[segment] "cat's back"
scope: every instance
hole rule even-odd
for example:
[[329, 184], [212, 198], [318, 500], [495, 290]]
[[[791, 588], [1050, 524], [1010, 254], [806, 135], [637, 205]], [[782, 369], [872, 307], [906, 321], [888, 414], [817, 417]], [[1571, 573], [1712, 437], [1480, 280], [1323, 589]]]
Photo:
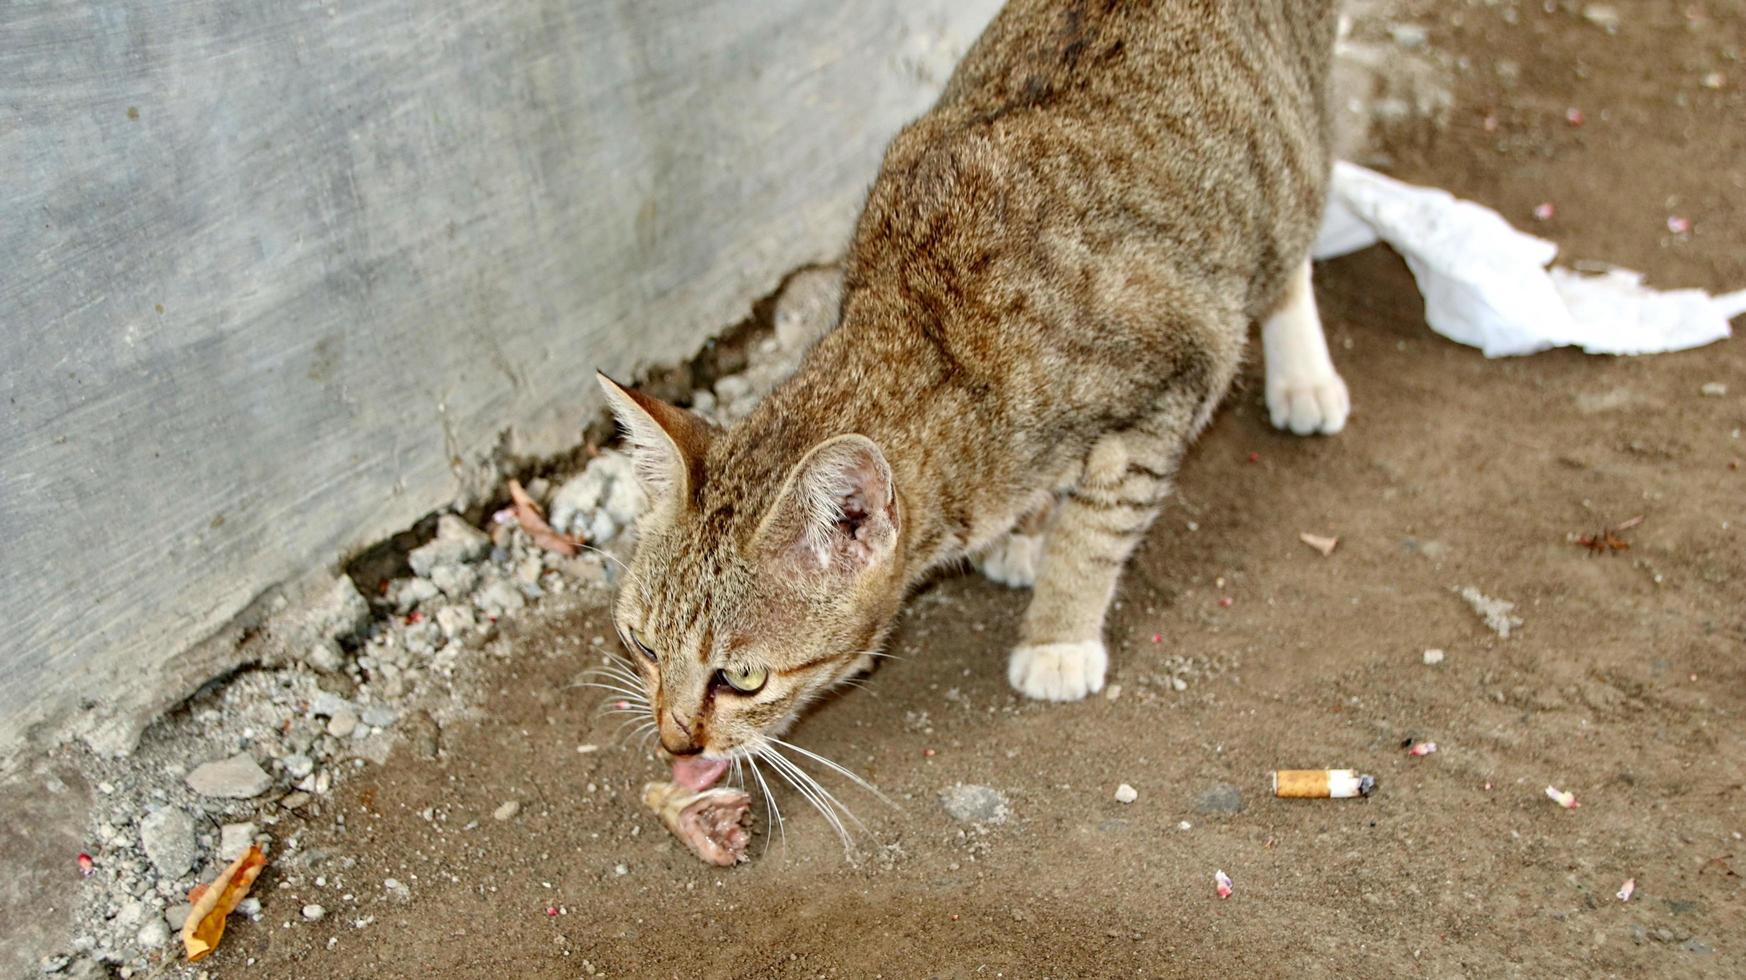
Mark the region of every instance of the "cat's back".
[[1160, 111], [1207, 109], [1310, 97], [1305, 106], [1320, 105], [1335, 30], [1337, 0], [1011, 0], [967, 53], [938, 102], [939, 109], [959, 108], [985, 116], [1050, 105], [1070, 112], [1075, 106]]
[[1179, 256], [1185, 276], [1247, 291], [1242, 306], [1259, 316], [1310, 242], [1322, 208], [1330, 162], [1325, 91], [1335, 28], [1335, 0], [1011, 0], [962, 61], [934, 109], [895, 140], [872, 196], [862, 231], [907, 224], [936, 225], [935, 203], [963, 239], [994, 240], [1013, 227], [1096, 244], [1142, 236]]

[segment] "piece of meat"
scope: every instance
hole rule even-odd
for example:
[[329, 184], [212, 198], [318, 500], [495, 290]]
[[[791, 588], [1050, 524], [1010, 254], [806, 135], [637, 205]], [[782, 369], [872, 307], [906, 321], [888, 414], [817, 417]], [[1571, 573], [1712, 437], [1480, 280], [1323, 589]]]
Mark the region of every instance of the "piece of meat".
[[750, 798], [743, 790], [721, 787], [696, 791], [678, 783], [662, 781], [646, 783], [643, 792], [643, 802], [658, 815], [669, 831], [706, 863], [727, 867], [747, 860], [750, 832], [746, 825], [750, 810]]

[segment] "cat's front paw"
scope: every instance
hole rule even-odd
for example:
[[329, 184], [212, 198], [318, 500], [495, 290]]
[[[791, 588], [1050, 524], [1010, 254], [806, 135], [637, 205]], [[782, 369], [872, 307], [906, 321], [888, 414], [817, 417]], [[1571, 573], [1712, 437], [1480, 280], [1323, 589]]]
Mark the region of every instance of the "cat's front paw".
[[1014, 588], [1031, 587], [1035, 582], [1043, 551], [1044, 534], [1023, 534], [1014, 532], [1004, 535], [974, 558], [973, 563], [983, 575], [994, 582]]
[[1012, 686], [1021, 693], [1033, 699], [1053, 701], [1069, 701], [1078, 700], [1103, 688], [1108, 659], [1105, 647], [1101, 641], [1020, 645], [1012, 651], [1009, 663], [1008, 678]]
[[1287, 429], [1295, 434], [1305, 436], [1317, 433], [1332, 435], [1344, 429], [1350, 410], [1349, 396], [1345, 383], [1337, 373], [1329, 370], [1325, 374], [1275, 380], [1270, 377], [1266, 389], [1266, 399], [1272, 423], [1276, 428]]

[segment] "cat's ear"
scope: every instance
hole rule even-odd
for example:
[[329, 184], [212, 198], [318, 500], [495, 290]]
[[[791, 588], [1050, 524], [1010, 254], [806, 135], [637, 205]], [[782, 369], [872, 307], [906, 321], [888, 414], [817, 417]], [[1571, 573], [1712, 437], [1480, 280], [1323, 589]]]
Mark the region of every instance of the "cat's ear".
[[653, 501], [689, 499], [702, 478], [702, 464], [713, 435], [712, 425], [696, 414], [618, 384], [601, 372], [596, 374], [617, 421], [626, 434], [636, 474]]
[[778, 497], [762, 521], [755, 538], [759, 550], [768, 560], [788, 564], [796, 571], [856, 574], [880, 563], [893, 555], [897, 544], [898, 520], [893, 473], [880, 448], [864, 435], [853, 434], [834, 437], [817, 445], [791, 470]]

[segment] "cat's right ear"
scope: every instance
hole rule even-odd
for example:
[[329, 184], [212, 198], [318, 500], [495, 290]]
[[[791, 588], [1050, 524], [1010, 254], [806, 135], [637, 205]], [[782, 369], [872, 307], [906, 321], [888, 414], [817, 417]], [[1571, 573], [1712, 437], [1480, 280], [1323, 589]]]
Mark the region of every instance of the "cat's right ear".
[[626, 435], [635, 471], [652, 501], [688, 500], [702, 481], [702, 467], [713, 433], [711, 425], [696, 414], [640, 392], [623, 387], [598, 370], [597, 377], [617, 421]]

